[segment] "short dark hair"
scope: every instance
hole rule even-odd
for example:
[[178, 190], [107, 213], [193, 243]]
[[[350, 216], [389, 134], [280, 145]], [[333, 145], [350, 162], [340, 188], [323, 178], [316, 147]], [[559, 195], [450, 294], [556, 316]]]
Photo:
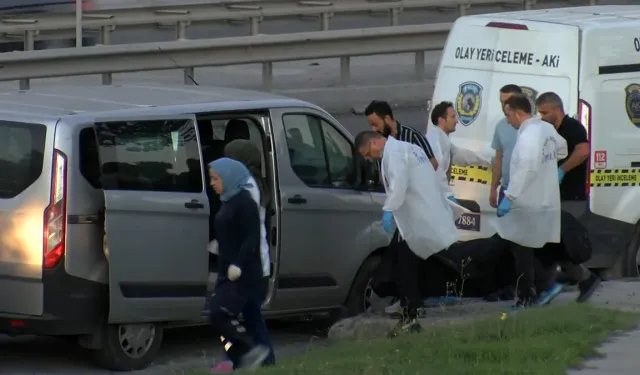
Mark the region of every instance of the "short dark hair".
[[392, 110], [390, 105], [385, 101], [373, 100], [365, 109], [365, 115], [368, 116], [374, 113], [381, 118], [383, 118], [388, 115], [392, 119], [394, 118]]
[[431, 120], [434, 125], [438, 125], [438, 119], [442, 118], [446, 118], [448, 108], [453, 108], [453, 103], [445, 101], [442, 101], [434, 107], [431, 113]]
[[383, 138], [383, 136], [379, 133], [375, 131], [369, 130], [365, 131], [363, 131], [358, 134], [355, 138], [354, 143], [354, 147], [356, 151], [360, 150], [361, 148], [367, 144], [373, 139], [379, 138]]
[[521, 93], [523, 92], [521, 88], [517, 85], [513, 84], [507, 84], [500, 89], [500, 93], [506, 94], [513, 93]]
[[536, 101], [536, 106], [538, 106], [544, 104], [548, 104], [559, 107], [564, 113], [563, 103], [561, 98], [554, 92], [546, 92], [540, 95], [539, 95]]
[[510, 97], [505, 101], [504, 105], [506, 108], [507, 104], [511, 110], [521, 110], [527, 114], [531, 114], [532, 110], [531, 103], [529, 99], [526, 95], [519, 93], [521, 94], [515, 94]]

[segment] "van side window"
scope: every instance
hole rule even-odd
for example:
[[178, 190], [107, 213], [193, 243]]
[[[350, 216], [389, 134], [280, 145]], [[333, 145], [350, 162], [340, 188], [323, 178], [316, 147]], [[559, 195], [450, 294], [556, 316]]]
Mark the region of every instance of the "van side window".
[[8, 199], [16, 197], [39, 179], [42, 173], [44, 158], [46, 153], [45, 146], [47, 127], [41, 124], [15, 122], [2, 120], [0, 124], [0, 199]]
[[322, 121], [322, 126], [326, 152], [329, 166], [329, 173], [332, 186], [339, 187], [350, 187], [353, 164], [353, 153], [351, 143], [329, 123]]
[[179, 120], [147, 120], [99, 123], [96, 126], [102, 162], [102, 185], [105, 190], [122, 190], [176, 192], [203, 192], [202, 172], [199, 149], [196, 136], [195, 124], [191, 120], [181, 119]]
[[85, 128], [80, 131], [79, 138], [79, 166], [82, 176], [89, 182], [91, 186], [98, 189], [101, 188], [100, 181], [100, 161], [94, 127], [89, 128]]
[[350, 142], [329, 123], [316, 116], [303, 114], [283, 115], [283, 121], [286, 134], [291, 166], [296, 175], [307, 185], [313, 187], [330, 187], [347, 188], [352, 185], [348, 182], [352, 166], [352, 154]]

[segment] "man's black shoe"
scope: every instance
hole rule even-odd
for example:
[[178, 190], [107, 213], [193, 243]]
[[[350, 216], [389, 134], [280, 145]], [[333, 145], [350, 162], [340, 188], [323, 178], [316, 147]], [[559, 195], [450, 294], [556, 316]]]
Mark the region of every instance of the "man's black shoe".
[[586, 302], [590, 298], [601, 283], [600, 277], [593, 273], [592, 273], [589, 278], [578, 283], [578, 286], [580, 293], [576, 301], [576, 302], [581, 303]]

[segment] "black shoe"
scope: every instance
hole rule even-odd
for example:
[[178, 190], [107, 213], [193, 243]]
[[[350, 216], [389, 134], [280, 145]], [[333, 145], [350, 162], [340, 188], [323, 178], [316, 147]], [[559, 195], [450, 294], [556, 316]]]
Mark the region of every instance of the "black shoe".
[[421, 333], [421, 325], [417, 319], [408, 319], [406, 320], [400, 320], [397, 326], [388, 334], [388, 338], [393, 338], [397, 337], [402, 334], [413, 333]]
[[585, 302], [590, 298], [601, 283], [600, 277], [593, 273], [587, 279], [582, 281], [578, 283], [578, 286], [580, 293], [575, 302], [581, 303]]

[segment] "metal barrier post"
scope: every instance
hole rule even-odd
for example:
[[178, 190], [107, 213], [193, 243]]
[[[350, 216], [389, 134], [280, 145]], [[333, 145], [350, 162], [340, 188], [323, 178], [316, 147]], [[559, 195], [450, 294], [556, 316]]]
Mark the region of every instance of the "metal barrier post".
[[458, 5], [459, 17], [462, 17], [466, 15], [467, 13], [467, 11], [470, 7], [470, 5], [466, 4], [460, 4]]
[[390, 11], [389, 16], [390, 14], [390, 26], [397, 26], [399, 22], [399, 17], [400, 9], [396, 8], [391, 8]]
[[350, 57], [346, 56], [340, 58], [340, 82], [342, 86], [348, 86], [350, 82]]
[[250, 20], [250, 27], [249, 34], [252, 35], [257, 35], [259, 32], [259, 27], [260, 19], [257, 17], [251, 17]]
[[[34, 50], [34, 46], [36, 30], [28, 30], [24, 32], [24, 51], [29, 51]], [[20, 79], [19, 82], [19, 90], [30, 90], [30, 79]]]
[[[112, 26], [102, 26], [100, 29], [100, 36], [101, 44], [104, 45], [109, 45], [110, 43], [110, 34], [112, 30]], [[102, 85], [112, 85], [112, 73], [104, 73], [101, 75], [102, 79]]]
[[[185, 85], [194, 85], [195, 75], [195, 71], [193, 67], [184, 67], [183, 81]], [[187, 39], [186, 36], [186, 29], [188, 25], [188, 21], [177, 21], [176, 36], [176, 40], [183, 40]]]
[[329, 30], [329, 20], [331, 16], [329, 13], [322, 13], [320, 17], [320, 29], [321, 31], [325, 31]]
[[534, 6], [536, 1], [534, 0], [524, 0], [524, 10], [532, 10]]

